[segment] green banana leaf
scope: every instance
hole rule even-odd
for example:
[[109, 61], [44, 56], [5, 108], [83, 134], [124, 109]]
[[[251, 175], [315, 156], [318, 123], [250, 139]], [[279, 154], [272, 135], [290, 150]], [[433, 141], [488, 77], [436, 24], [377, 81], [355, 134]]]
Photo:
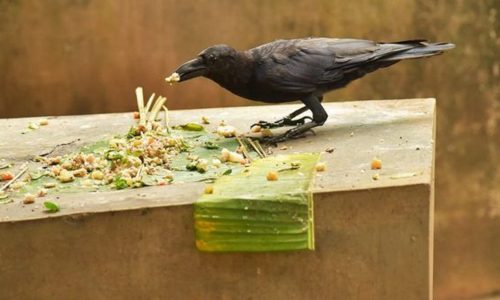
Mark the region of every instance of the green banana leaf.
[[[196, 171], [191, 171], [186, 168], [190, 161], [188, 155], [195, 155], [202, 159], [211, 160], [220, 157], [221, 149], [226, 148], [233, 150], [237, 148], [239, 144], [235, 138], [223, 138], [203, 130], [193, 131], [178, 129], [171, 129], [172, 136], [179, 136], [184, 138], [189, 145], [188, 149], [173, 157], [171, 164], [171, 172], [173, 175], [172, 183], [180, 183], [204, 181], [207, 182], [213, 181], [219, 177], [228, 174], [234, 174], [239, 172], [243, 169], [243, 165], [229, 162], [223, 163], [218, 168], [210, 168], [205, 172], [201, 173]], [[71, 182], [60, 184], [57, 179], [47, 176], [42, 173], [39, 174], [30, 170], [33, 179], [19, 191], [19, 194], [30, 193], [36, 194], [44, 185], [52, 183], [57, 184], [55, 188], [51, 189], [51, 193], [56, 192], [70, 193], [100, 191], [108, 191], [116, 189], [114, 184], [105, 184], [99, 181], [94, 181], [92, 185], [82, 185], [85, 180], [78, 178]], [[103, 140], [84, 146], [75, 153], [78, 153], [102, 155], [109, 150], [109, 140]], [[144, 175], [143, 181], [144, 185], [155, 185], [162, 180], [167, 172], [167, 170], [159, 167], [155, 175]], [[259, 157], [254, 151], [248, 154], [253, 158]], [[126, 138], [123, 134], [115, 137], [118, 138]]]
[[[235, 175], [220, 177], [214, 182], [212, 194], [204, 194], [194, 205], [195, 232], [196, 246], [200, 251], [217, 252], [246, 251], [252, 252], [267, 251], [279, 251], [309, 249], [314, 249], [313, 199], [311, 189], [316, 164], [320, 154], [312, 153], [273, 156], [253, 161], [247, 169]], [[267, 180], [266, 176], [271, 170], [278, 173], [278, 180], [274, 181]]]

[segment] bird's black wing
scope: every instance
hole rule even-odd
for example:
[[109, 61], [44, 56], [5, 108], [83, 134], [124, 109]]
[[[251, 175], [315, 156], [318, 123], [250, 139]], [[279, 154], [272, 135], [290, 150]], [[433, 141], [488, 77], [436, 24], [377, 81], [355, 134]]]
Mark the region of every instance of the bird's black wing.
[[[250, 50], [251, 54], [261, 62], [257, 76], [257, 81], [268, 89], [284, 94], [288, 93], [297, 94], [306, 94], [315, 92], [343, 80], [347, 73], [363, 71], [365, 65], [391, 53], [407, 50], [409, 46], [393, 44], [380, 44], [372, 41], [351, 39], [311, 38], [309, 39], [285, 40], [276, 41]], [[368, 69], [365, 73], [372, 71]]]

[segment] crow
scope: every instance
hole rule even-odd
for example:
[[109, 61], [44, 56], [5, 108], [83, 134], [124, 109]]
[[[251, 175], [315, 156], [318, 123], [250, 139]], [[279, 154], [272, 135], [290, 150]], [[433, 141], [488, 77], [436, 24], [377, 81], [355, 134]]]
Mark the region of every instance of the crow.
[[[244, 51], [239, 51], [227, 45], [222, 44], [213, 46], [204, 50], [195, 58], [181, 65], [170, 77], [166, 78], [167, 82], [180, 82], [201, 76], [211, 79], [224, 88], [237, 95], [249, 99], [269, 103], [280, 103], [300, 100], [305, 106], [274, 122], [261, 121], [251, 126], [258, 125], [264, 128], [272, 128], [286, 126], [296, 126], [282, 134], [267, 139], [267, 143], [275, 143], [302, 136], [313, 128], [324, 124], [328, 116], [321, 103], [326, 92], [344, 87], [350, 82], [378, 69], [387, 67], [402, 60], [433, 56], [455, 47], [450, 43], [430, 43], [423, 40], [412, 40], [388, 43], [357, 39], [315, 38], [304, 38], [301, 39], [278, 40]], [[312, 111], [312, 117], [295, 118], [308, 110]]]

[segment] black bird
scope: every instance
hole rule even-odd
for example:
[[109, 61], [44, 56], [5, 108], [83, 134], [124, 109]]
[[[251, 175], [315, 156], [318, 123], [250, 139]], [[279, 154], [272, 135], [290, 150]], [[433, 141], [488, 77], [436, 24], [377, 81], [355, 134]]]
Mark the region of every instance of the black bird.
[[[214, 81], [224, 88], [241, 97], [269, 103], [279, 103], [300, 100], [306, 105], [274, 123], [261, 121], [257, 124], [265, 128], [271, 128], [285, 126], [296, 126], [283, 134], [272, 138], [268, 142], [275, 143], [300, 136], [315, 127], [324, 124], [328, 116], [321, 104], [324, 93], [346, 86], [350, 82], [378, 69], [387, 67], [405, 59], [427, 57], [439, 54], [446, 50], [454, 48], [452, 43], [429, 43], [423, 40], [414, 40], [389, 43], [381, 43], [368, 40], [323, 38], [307, 38], [303, 39], [279, 40], [245, 51], [238, 51], [227, 45], [215, 45], [204, 50], [195, 58], [181, 65], [166, 81], [170, 82], [183, 81], [199, 76], [203, 76]], [[312, 111], [312, 117], [294, 118], [307, 110]]]

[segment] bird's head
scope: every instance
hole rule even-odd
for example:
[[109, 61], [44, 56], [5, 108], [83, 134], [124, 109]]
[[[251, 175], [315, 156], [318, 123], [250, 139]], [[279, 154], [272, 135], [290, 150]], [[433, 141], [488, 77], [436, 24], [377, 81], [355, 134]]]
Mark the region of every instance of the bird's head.
[[181, 65], [170, 77], [166, 78], [166, 82], [180, 82], [200, 76], [210, 77], [210, 74], [216, 72], [216, 73], [223, 72], [231, 66], [231, 62], [236, 58], [237, 51], [231, 47], [226, 45], [215, 45], [204, 50], [195, 58]]

